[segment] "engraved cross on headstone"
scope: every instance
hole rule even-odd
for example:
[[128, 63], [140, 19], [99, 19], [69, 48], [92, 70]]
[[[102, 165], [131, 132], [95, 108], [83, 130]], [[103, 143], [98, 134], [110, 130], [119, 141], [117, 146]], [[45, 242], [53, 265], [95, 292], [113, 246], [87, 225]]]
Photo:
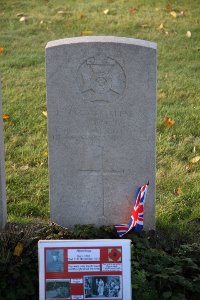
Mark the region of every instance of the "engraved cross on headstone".
[[113, 170], [115, 169], [109, 170], [105, 170], [104, 161], [104, 146], [100, 145], [101, 153], [101, 165], [100, 169], [82, 169], [78, 171], [86, 174], [86, 176], [89, 174], [100, 176], [101, 176], [102, 180], [102, 201], [103, 213], [102, 217], [104, 217], [105, 207], [106, 203], [105, 205], [104, 189], [105, 181], [105, 176], [113, 175], [114, 176], [119, 176], [124, 175], [124, 170]]

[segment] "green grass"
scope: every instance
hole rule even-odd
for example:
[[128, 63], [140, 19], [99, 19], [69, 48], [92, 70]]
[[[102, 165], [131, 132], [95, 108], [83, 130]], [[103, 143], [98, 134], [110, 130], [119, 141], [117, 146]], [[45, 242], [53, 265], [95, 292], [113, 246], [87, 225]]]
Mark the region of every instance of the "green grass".
[[[3, 112], [10, 115], [10, 120], [4, 121], [5, 137], [7, 189], [8, 212], [9, 220], [25, 222], [40, 218], [48, 220], [49, 216], [47, 132], [46, 119], [42, 113], [46, 108], [45, 73], [45, 46], [48, 41], [67, 37], [80, 36], [83, 31], [92, 31], [92, 35], [112, 35], [132, 37], [158, 42], [158, 103], [157, 126], [157, 224], [162, 227], [175, 227], [183, 229], [189, 224], [200, 218], [200, 161], [192, 165], [188, 172], [188, 164], [193, 157], [200, 155], [200, 104], [199, 100], [200, 88], [199, 72], [200, 67], [199, 20], [200, 11], [199, 0], [172, 1], [110, 0], [81, 1], [65, 0], [1, 0], [0, 7], [0, 47], [6, 48], [4, 53], [0, 54], [0, 66], [3, 89]], [[165, 116], [171, 117], [176, 123], [169, 129], [162, 123]], [[17, 14], [23, 12], [28, 18], [26, 23], [20, 22]], [[184, 12], [183, 16], [175, 18], [168, 13], [173, 10], [179, 13]], [[135, 6], [136, 12], [133, 16], [128, 9]], [[177, 196], [175, 191], [179, 187], [183, 191]], [[187, 30], [192, 32], [191, 39], [186, 36]], [[62, 10], [66, 13], [60, 16], [58, 10]], [[106, 9], [110, 9], [107, 15], [102, 12]], [[164, 29], [157, 29], [163, 22]]]

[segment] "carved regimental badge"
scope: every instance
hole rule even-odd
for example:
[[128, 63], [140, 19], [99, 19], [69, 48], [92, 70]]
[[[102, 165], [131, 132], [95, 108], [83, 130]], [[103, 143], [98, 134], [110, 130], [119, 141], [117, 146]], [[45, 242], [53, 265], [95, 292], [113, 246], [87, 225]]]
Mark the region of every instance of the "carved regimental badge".
[[108, 57], [105, 55], [98, 55], [96, 56], [90, 57], [83, 62], [79, 67], [77, 73], [78, 85], [84, 99], [93, 102], [95, 101], [112, 102], [116, 100], [123, 95], [125, 88], [126, 84], [126, 80], [125, 73], [122, 67], [119, 62], [112, 58]]

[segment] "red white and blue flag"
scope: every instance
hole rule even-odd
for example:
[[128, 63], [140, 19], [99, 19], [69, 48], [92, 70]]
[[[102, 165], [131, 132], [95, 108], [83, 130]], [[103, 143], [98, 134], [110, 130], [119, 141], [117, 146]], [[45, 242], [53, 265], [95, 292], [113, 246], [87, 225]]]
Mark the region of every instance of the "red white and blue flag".
[[149, 182], [148, 183], [142, 186], [137, 189], [134, 201], [134, 206], [131, 214], [131, 218], [129, 222], [129, 224], [119, 224], [115, 225], [115, 227], [117, 231], [118, 236], [121, 237], [133, 229], [134, 229], [135, 232], [139, 232], [143, 229], [144, 215], [144, 205], [147, 193]]

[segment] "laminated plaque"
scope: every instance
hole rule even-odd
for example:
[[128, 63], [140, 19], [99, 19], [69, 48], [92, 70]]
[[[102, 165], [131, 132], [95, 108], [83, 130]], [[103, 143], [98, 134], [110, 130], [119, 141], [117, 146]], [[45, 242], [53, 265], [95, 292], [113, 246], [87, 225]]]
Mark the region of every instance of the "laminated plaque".
[[106, 299], [131, 300], [131, 267], [130, 248], [131, 240], [59, 240], [39, 241], [39, 274], [40, 294], [39, 299], [42, 300], [68, 299], [72, 300], [87, 299]]

